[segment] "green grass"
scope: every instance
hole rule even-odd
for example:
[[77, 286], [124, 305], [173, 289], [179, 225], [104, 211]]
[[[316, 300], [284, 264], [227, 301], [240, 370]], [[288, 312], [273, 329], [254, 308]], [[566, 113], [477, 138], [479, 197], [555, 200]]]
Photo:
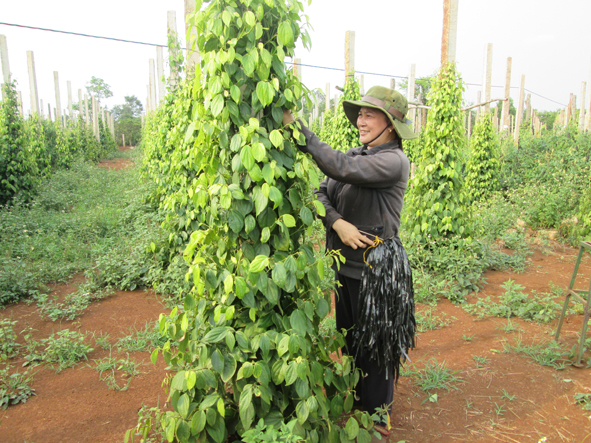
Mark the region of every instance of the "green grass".
[[[105, 382], [110, 390], [124, 391], [129, 388], [132, 378], [139, 374], [138, 367], [141, 365], [129, 359], [129, 357], [117, 359], [109, 355], [109, 356], [99, 360], [94, 360], [95, 364], [95, 368], [99, 374], [99, 378]], [[125, 380], [125, 384], [121, 385], [118, 379]]]
[[551, 367], [557, 370], [561, 370], [565, 368], [569, 356], [569, 352], [565, 350], [557, 343], [553, 341], [527, 345], [522, 343], [521, 337], [517, 337], [513, 346], [507, 343], [504, 344], [505, 352], [515, 352], [519, 354], [523, 354], [538, 364]]
[[415, 315], [417, 326], [417, 331], [422, 332], [434, 330], [442, 328], [451, 325], [451, 320], [446, 318], [446, 314], [442, 313], [439, 315], [434, 315], [434, 308], [429, 307], [415, 313]]
[[114, 347], [126, 352], [151, 351], [155, 348], [164, 345], [166, 338], [160, 334], [160, 333], [156, 327], [146, 324], [143, 330], [141, 330], [130, 328], [130, 334], [118, 340]]
[[456, 375], [460, 371], [455, 371], [447, 367], [444, 360], [441, 364], [434, 358], [430, 358], [423, 369], [410, 370], [410, 375], [416, 379], [416, 383], [420, 389], [427, 393], [429, 401], [436, 402], [438, 398], [431, 391], [443, 389], [449, 391], [453, 389], [459, 389], [456, 385], [464, 381]]
[[88, 355], [93, 349], [85, 343], [85, 335], [75, 331], [71, 331], [64, 329], [55, 334], [51, 334], [48, 338], [37, 341], [28, 342], [26, 349], [28, 351], [25, 356], [26, 361], [25, 365], [46, 363], [53, 366], [57, 373], [75, 365], [82, 359], [86, 360]]
[[30, 396], [35, 395], [35, 390], [28, 385], [34, 380], [27, 370], [23, 373], [15, 372], [11, 374], [9, 371], [11, 367], [0, 369], [0, 407], [5, 410], [11, 405], [15, 405], [20, 403], [24, 403]]

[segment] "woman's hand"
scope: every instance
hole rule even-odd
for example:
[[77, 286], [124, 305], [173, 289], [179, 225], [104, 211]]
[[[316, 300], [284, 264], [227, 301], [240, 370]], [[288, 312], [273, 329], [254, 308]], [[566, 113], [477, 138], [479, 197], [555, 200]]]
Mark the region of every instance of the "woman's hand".
[[364, 235], [360, 233], [358, 229], [352, 224], [348, 222], [343, 219], [338, 219], [333, 223], [332, 228], [337, 234], [343, 243], [348, 246], [355, 250], [359, 247], [363, 248], [374, 245], [374, 242]]
[[288, 109], [284, 109], [283, 112], [283, 125], [286, 126], [294, 122], [295, 121], [295, 117], [293, 115], [292, 111]]

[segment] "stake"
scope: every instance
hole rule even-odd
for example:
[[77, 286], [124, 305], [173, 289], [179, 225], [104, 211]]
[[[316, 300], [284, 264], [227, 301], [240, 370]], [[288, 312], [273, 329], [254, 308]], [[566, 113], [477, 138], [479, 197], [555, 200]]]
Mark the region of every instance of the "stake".
[[[10, 72], [8, 54], [7, 43], [5, 35], [0, 35], [0, 56], [2, 67], [3, 79], [3, 83], [8, 84], [10, 81]], [[3, 99], [3, 87], [1, 95]]]
[[166, 89], [164, 79], [164, 70], [163, 55], [163, 51], [162, 47], [156, 47], [157, 56], [156, 61], [157, 67], [157, 79], [156, 81], [158, 85], [158, 98], [160, 104], [166, 95]]
[[[414, 102], [415, 96], [415, 77], [416, 65], [411, 63], [409, 75], [408, 82], [407, 98], [408, 102]], [[410, 110], [408, 118], [409, 118], [413, 126], [415, 126], [415, 118], [416, 114], [414, 110]]]
[[[484, 102], [490, 100], [491, 96], [491, 87], [492, 65], [492, 43], [488, 43], [485, 48], [485, 59], [484, 80], [483, 84], [484, 88]], [[487, 114], [490, 110], [490, 104], [486, 104], [484, 110]]]
[[345, 42], [345, 83], [354, 74], [352, 74], [355, 69], [355, 31], [346, 31]]
[[56, 103], [56, 110], [57, 112], [56, 117], [56, 121], [60, 121], [61, 122], [63, 128], [63, 122], [61, 116], [62, 116], [61, 107], [61, 102], [59, 86], [59, 78], [58, 73], [59, 72], [55, 71], [53, 72], [54, 78], [55, 91]]
[[502, 113], [503, 111], [502, 120], [502, 131], [509, 131], [510, 122], [509, 118], [510, 102], [510, 94], [511, 74], [511, 70], [512, 58], [508, 56], [507, 61], [507, 66], [505, 88], [505, 100], [503, 103]]
[[330, 110], [330, 83], [326, 83], [325, 105], [325, 112]]
[[585, 116], [586, 112], [585, 112], [586, 90], [586, 82], [584, 81], [582, 82], [581, 95], [581, 104], [580, 108], [579, 125], [579, 131], [584, 131], [585, 125]]
[[450, 63], [455, 63], [456, 53], [457, 28], [458, 6], [458, 0], [444, 0], [443, 28], [441, 54], [441, 64], [442, 66], [449, 62]]
[[31, 109], [31, 115], [39, 114], [39, 108], [38, 91], [37, 87], [35, 67], [34, 60], [34, 56], [32, 51], [27, 51], [28, 68], [29, 78], [30, 91]]
[[[167, 20], [168, 18], [168, 32], [169, 38], [172, 38], [175, 43], [171, 52], [171, 56], [175, 61], [177, 58], [177, 50], [176, 46], [177, 36], [176, 15], [176, 11], [168, 11]], [[170, 82], [173, 87], [177, 85], [178, 75], [178, 67], [171, 64]]]
[[73, 111], [72, 98], [71, 81], [67, 81], [68, 101], [68, 119], [72, 120]]
[[150, 100], [154, 107], [155, 108], [157, 107], [158, 99], [157, 101], [156, 95], [155, 72], [155, 64], [154, 59], [149, 59], [149, 86]]
[[519, 135], [520, 127], [523, 115], [524, 100], [525, 86], [525, 75], [522, 75], [520, 89], [519, 100], [516, 118], [515, 121], [514, 142], [519, 142]]
[[187, 78], [190, 79], [194, 77], [195, 68], [200, 62], [200, 56], [198, 51], [194, 46], [196, 45], [197, 33], [195, 27], [190, 25], [190, 20], [191, 16], [195, 11], [195, 0], [185, 0], [185, 33], [187, 36], [187, 61], [186, 65], [187, 73]]

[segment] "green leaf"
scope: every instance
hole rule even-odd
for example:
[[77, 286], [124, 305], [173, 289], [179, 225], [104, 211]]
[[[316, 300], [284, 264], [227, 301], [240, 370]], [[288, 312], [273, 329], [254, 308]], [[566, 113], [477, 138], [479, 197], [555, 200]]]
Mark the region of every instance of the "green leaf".
[[265, 182], [270, 184], [274, 183], [274, 173], [273, 169], [269, 163], [266, 163], [263, 168], [262, 172]]
[[195, 386], [196, 380], [197, 377], [195, 372], [193, 371], [186, 371], [185, 376], [185, 377], [187, 381], [187, 389], [190, 390]]
[[347, 422], [345, 429], [347, 436], [350, 440], [354, 440], [358, 435], [359, 431], [359, 425], [357, 421], [354, 417], [351, 417]]
[[301, 208], [300, 213], [300, 217], [304, 223], [308, 226], [312, 225], [314, 220], [313, 215], [310, 209], [305, 206]]
[[278, 30], [278, 38], [279, 44], [289, 47], [293, 45], [294, 41], [294, 36], [292, 26], [290, 21], [284, 21], [279, 25]]
[[258, 216], [267, 206], [268, 202], [268, 198], [265, 196], [260, 187], [256, 187], [253, 191], [254, 203], [255, 203], [256, 215]]
[[192, 418], [191, 423], [191, 431], [192, 435], [196, 435], [203, 431], [205, 427], [206, 423], [206, 415], [204, 411], [200, 410], [196, 411]]
[[256, 20], [254, 13], [251, 11], [247, 11], [243, 16], [244, 21], [251, 27], [255, 26]]
[[222, 381], [228, 383], [236, 372], [237, 364], [235, 357], [231, 354], [226, 354], [224, 358], [224, 369], [221, 375]]
[[249, 55], [243, 55], [241, 64], [242, 62], [243, 69], [245, 74], [250, 77], [253, 73], [255, 68], [255, 62], [253, 58]]
[[280, 131], [275, 129], [276, 130], [272, 130], [269, 136], [269, 138], [273, 145], [277, 148], [279, 148], [283, 146], [283, 137]]
[[301, 400], [296, 406], [296, 414], [298, 422], [302, 425], [305, 423], [308, 417], [309, 413], [308, 407], [305, 400]]
[[192, 137], [195, 130], [195, 126], [196, 122], [194, 120], [188, 127], [185, 136], [184, 141], [186, 144], [191, 137]]
[[283, 221], [286, 227], [291, 228], [289, 227], [294, 227], [296, 226], [296, 222], [294, 217], [290, 214], [285, 214], [282, 216], [283, 220]]
[[221, 112], [224, 106], [224, 99], [222, 94], [218, 94], [212, 99], [210, 107], [212, 113], [214, 117], [217, 117]]
[[250, 273], [258, 273], [263, 271], [269, 264], [269, 257], [262, 255], [257, 255], [254, 260], [250, 263], [249, 270]]
[[256, 224], [256, 222], [253, 216], [249, 214], [244, 220], [245, 230], [247, 234], [251, 232], [254, 228]]
[[274, 96], [275, 91], [270, 83], [263, 81], [259, 81], [256, 87], [256, 92], [257, 96], [263, 107], [267, 106], [272, 103]]
[[283, 288], [285, 283], [286, 277], [286, 271], [284, 266], [283, 263], [276, 263], [273, 268], [272, 273], [272, 278], [275, 283], [281, 288]]
[[317, 214], [321, 217], [325, 217], [326, 215], [326, 211], [324, 205], [318, 200], [313, 200], [313, 204], [316, 210]]
[[224, 369], [224, 358], [222, 354], [219, 349], [217, 349], [212, 353], [211, 360], [212, 366], [215, 371], [219, 374], [223, 374], [222, 373]]
[[186, 393], [185, 393], [180, 396], [180, 397], [176, 404], [176, 409], [183, 418], [187, 418], [189, 410], [190, 403], [190, 399]]
[[307, 326], [307, 320], [305, 314], [300, 309], [296, 309], [290, 316], [290, 323], [292, 328], [300, 335], [305, 337]]
[[252, 398], [253, 394], [252, 389], [252, 385], [249, 384], [245, 386], [240, 394], [239, 405], [239, 415], [245, 430], [249, 429], [251, 424], [254, 417], [255, 412], [252, 403]]
[[285, 376], [285, 380], [286, 386], [288, 386], [296, 382], [298, 376], [297, 371], [297, 365], [295, 361], [293, 361], [288, 365]]
[[206, 334], [203, 340], [206, 343], [216, 343], [224, 339], [228, 332], [228, 328], [225, 326], [219, 326], [214, 328]]
[[269, 199], [275, 203], [273, 207], [273, 209], [274, 209], [280, 206], [283, 200], [283, 195], [279, 190], [279, 189], [274, 186], [270, 187], [269, 195]]

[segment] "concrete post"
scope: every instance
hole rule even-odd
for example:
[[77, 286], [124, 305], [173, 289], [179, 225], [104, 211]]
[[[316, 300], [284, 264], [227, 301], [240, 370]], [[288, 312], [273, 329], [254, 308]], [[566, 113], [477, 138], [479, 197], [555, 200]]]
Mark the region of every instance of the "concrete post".
[[123, 147], [127, 146], [125, 144], [125, 134], [122, 134], [122, 145]]
[[78, 89], [78, 116], [82, 116], [83, 105], [82, 90], [80, 89]]
[[[484, 102], [487, 102], [491, 100], [491, 88], [492, 66], [492, 43], [488, 43], [485, 48], [485, 57], [484, 62], [485, 66], [484, 71], [483, 87], [484, 95]], [[490, 111], [490, 103], [484, 104], [484, 112], [487, 113]]]
[[33, 52], [31, 51], [27, 51], [28, 70], [29, 76], [30, 93], [31, 109], [31, 115], [39, 114], [39, 108], [38, 93]]
[[[169, 39], [172, 38], [176, 42], [178, 34], [177, 35], [176, 16], [176, 11], [168, 11], [167, 17], [168, 29], [168, 33]], [[170, 82], [173, 87], [177, 85], [178, 81], [178, 72], [176, 67], [172, 66], [171, 65]], [[172, 58], [176, 59], [177, 55], [177, 50], [178, 49], [174, 48], [171, 54]]]
[[[576, 95], [572, 94], [571, 95], [572, 99], [570, 104], [571, 108], [570, 110], [571, 118], [571, 119], [575, 119], [576, 117], [576, 104], [577, 100]], [[570, 120], [569, 121], [570, 123]]]
[[294, 63], [293, 67], [294, 71], [294, 75], [301, 81], [302, 81], [302, 72], [301, 59], [299, 58], [294, 58]]
[[585, 116], [586, 112], [585, 108], [586, 98], [586, 82], [582, 81], [581, 94], [581, 103], [580, 107], [579, 124], [579, 131], [584, 131], [585, 123]]
[[156, 93], [155, 72], [155, 64], [154, 59], [149, 59], [149, 86], [151, 103], [153, 104], [154, 108], [157, 108], [157, 104], [158, 102]]
[[364, 76], [365, 75], [361, 74], [359, 76], [359, 81], [360, 93], [362, 97], [363, 97], [365, 93], [364, 84]]
[[190, 25], [190, 17], [195, 11], [195, 0], [185, 0], [185, 35], [187, 35], [187, 55], [186, 70], [188, 79], [192, 79], [194, 76], [195, 68], [200, 62], [200, 56], [196, 46], [197, 33], [195, 27]]
[[525, 103], [525, 120], [531, 120], [531, 94], [528, 93], [526, 96]]
[[522, 75], [520, 88], [519, 99], [516, 117], [515, 121], [514, 140], [516, 142], [518, 142], [519, 138], [520, 127], [523, 116], [524, 101], [525, 87], [525, 75]]
[[156, 60], [157, 68], [157, 77], [156, 81], [158, 85], [158, 100], [160, 104], [166, 95], [166, 89], [164, 79], [164, 72], [163, 51], [162, 47], [156, 47], [157, 56]]
[[455, 63], [456, 53], [457, 29], [458, 5], [458, 0], [444, 0], [444, 7], [443, 30], [442, 37], [441, 60], [441, 64], [443, 65], [449, 62], [451, 63]]
[[472, 110], [468, 110], [468, 127], [467, 138], [470, 139], [472, 127]]
[[52, 121], [51, 110], [51, 106], [48, 102], [48, 121]]
[[68, 99], [68, 119], [71, 120], [73, 116], [73, 107], [72, 98], [71, 81], [67, 81]]
[[18, 104], [18, 108], [21, 116], [23, 119], [24, 117], [22, 102], [22, 96], [21, 91], [17, 91]]
[[[0, 35], [0, 56], [2, 68], [3, 79], [3, 83], [8, 84], [10, 80], [10, 71], [8, 55], [7, 43], [5, 35]], [[3, 88], [0, 88], [2, 91], [0, 95], [3, 99]]]
[[502, 131], [508, 131], [510, 124], [509, 118], [510, 104], [510, 92], [511, 76], [511, 72], [512, 58], [508, 56], [507, 61], [507, 65], [505, 87], [505, 91], [504, 95], [505, 101], [503, 101], [502, 110]]
[[[408, 81], [407, 99], [409, 103], [414, 102], [415, 96], [415, 79], [416, 65], [411, 63]], [[415, 108], [409, 110], [407, 119], [408, 117], [412, 123], [414, 127], [415, 121], [416, 112]]]
[[93, 133], [94, 133], [97, 140], [98, 141], [100, 141], [100, 136], [98, 119], [99, 109], [98, 103], [95, 97], [91, 95], [92, 103], [92, 111], [93, 129]]
[[40, 117], [43, 118], [44, 118], [44, 103], [42, 99], [40, 101]]
[[325, 112], [330, 110], [330, 83], [326, 83], [325, 103]]
[[[477, 104], [483, 103], [482, 102], [482, 91], [477, 91]], [[481, 114], [482, 110], [480, 105], [476, 109], [477, 118], [480, 114]]]
[[53, 72], [54, 78], [55, 91], [56, 103], [56, 108], [57, 114], [56, 120], [63, 124], [61, 116], [62, 116], [61, 100], [59, 86], [59, 78], [58, 73], [59, 72], [55, 71]]
[[391, 78], [390, 81], [390, 89], [395, 89], [396, 82], [394, 78]]
[[345, 42], [345, 82], [349, 80], [355, 70], [355, 31], [346, 31]]
[[89, 107], [88, 98], [87, 94], [84, 94], [84, 98], [85, 116], [85, 122], [88, 127], [90, 125], [89, 112]]

